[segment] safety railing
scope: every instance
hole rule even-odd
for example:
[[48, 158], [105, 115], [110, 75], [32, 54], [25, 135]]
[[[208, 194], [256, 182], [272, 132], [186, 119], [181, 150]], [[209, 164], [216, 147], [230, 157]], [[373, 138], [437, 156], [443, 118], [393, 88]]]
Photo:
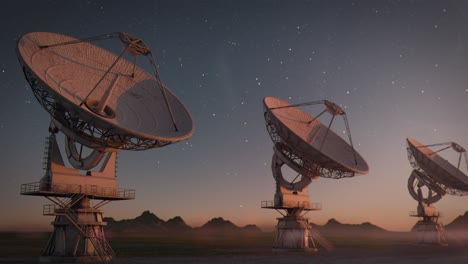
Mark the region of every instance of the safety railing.
[[283, 201], [282, 203], [274, 203], [276, 202], [271, 200], [269, 201], [261, 201], [261, 207], [264, 208], [273, 208], [277, 207], [290, 208], [301, 208], [315, 210], [320, 210], [323, 208], [322, 207], [321, 203], [317, 203], [303, 202]]
[[56, 205], [54, 204], [45, 204], [47, 205], [43, 205], [43, 215], [46, 216], [51, 216], [55, 215], [55, 213]]
[[96, 196], [117, 198], [134, 199], [136, 193], [134, 189], [119, 189], [107, 187], [102, 187], [95, 185], [89, 185], [67, 184], [52, 184], [44, 182], [34, 182], [34, 183], [21, 184], [21, 194], [25, 195], [30, 194], [40, 194], [41, 192], [57, 194], [75, 194], [75, 193], [88, 195], [92, 196]]
[[21, 187], [20, 193], [22, 194], [38, 192], [40, 191], [40, 186], [41, 186], [40, 182], [33, 182], [35, 183], [30, 183], [22, 184]]
[[261, 201], [261, 208], [265, 208], [274, 207], [275, 205], [274, 201]]
[[410, 211], [409, 214], [409, 216], [414, 217], [425, 217], [423, 216], [432, 217], [441, 217], [441, 213], [437, 211], [433, 212], [430, 214], [418, 213], [418, 211]]

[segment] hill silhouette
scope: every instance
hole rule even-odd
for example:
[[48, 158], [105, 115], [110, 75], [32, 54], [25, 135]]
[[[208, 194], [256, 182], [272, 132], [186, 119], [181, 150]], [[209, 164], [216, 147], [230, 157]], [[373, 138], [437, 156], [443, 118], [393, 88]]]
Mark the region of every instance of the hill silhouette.
[[201, 230], [208, 231], [222, 231], [226, 232], [233, 231], [238, 231], [240, 228], [231, 222], [227, 220], [225, 220], [221, 217], [217, 217], [210, 220], [202, 226], [200, 228]]
[[450, 223], [446, 225], [445, 224], [445, 229], [449, 231], [463, 231], [467, 232], [468, 230], [468, 211], [463, 214], [465, 215], [461, 215], [456, 218]]
[[229, 234], [242, 233], [257, 233], [262, 231], [255, 225], [247, 225], [243, 227], [240, 227], [234, 224], [228, 220], [226, 220], [221, 217], [217, 217], [210, 220], [199, 228], [196, 228], [196, 231], [200, 232], [209, 233]]
[[167, 221], [163, 223], [163, 225], [167, 230], [182, 231], [188, 231], [192, 229], [192, 227], [191, 227], [185, 223], [185, 221], [179, 216], [175, 216], [177, 217], [172, 218]]
[[113, 232], [120, 233], [124, 232], [131, 233], [131, 232], [138, 233], [146, 233], [151, 234], [173, 232], [201, 232], [213, 234], [250, 233], [254, 233], [263, 232], [255, 225], [247, 225], [243, 227], [239, 227], [228, 220], [225, 220], [221, 217], [217, 217], [210, 220], [200, 227], [194, 228], [186, 224], [186, 223], [179, 215], [166, 221], [162, 220], [154, 214], [148, 211], [144, 211], [141, 215], [133, 219], [126, 219], [118, 221], [110, 217], [102, 219], [108, 224], [105, 228], [105, 232]]
[[[105, 228], [105, 232], [128, 232], [154, 234], [172, 232], [184, 232], [214, 234], [253, 234], [263, 232], [260, 228], [252, 224], [241, 227], [236, 225], [230, 221], [226, 220], [221, 217], [217, 217], [213, 218], [201, 226], [194, 228], [190, 226], [179, 216], [177, 216], [165, 221], [149, 211], [145, 211], [134, 219], [126, 219], [117, 221], [111, 217], [102, 219], [108, 224]], [[325, 225], [318, 225], [311, 223], [313, 228], [325, 234], [342, 233], [352, 233], [369, 234], [387, 232], [388, 231], [373, 224], [368, 222], [357, 224], [344, 224], [331, 217]], [[464, 216], [460, 216], [445, 228], [453, 229], [460, 228], [466, 230], [468, 226], [468, 211]]]
[[311, 224], [313, 228], [315, 228], [319, 231], [325, 233], [362, 233], [360, 234], [367, 233], [375, 233], [388, 232], [388, 231], [373, 224], [369, 222], [365, 222], [360, 224], [344, 224], [340, 222], [333, 218], [330, 218], [326, 224], [322, 226], [314, 224]]
[[108, 224], [104, 229], [112, 232], [141, 232], [156, 231], [160, 231], [164, 230], [163, 223], [165, 222], [152, 213], [148, 211], [144, 211], [141, 215], [133, 219], [126, 219], [118, 221], [112, 218], [102, 218]]

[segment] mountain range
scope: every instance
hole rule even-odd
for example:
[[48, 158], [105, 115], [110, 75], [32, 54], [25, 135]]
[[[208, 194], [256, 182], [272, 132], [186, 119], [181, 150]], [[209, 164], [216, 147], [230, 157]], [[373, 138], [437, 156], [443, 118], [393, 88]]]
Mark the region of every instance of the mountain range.
[[[221, 217], [217, 217], [210, 220], [200, 227], [191, 227], [179, 216], [174, 217], [166, 221], [161, 219], [149, 211], [144, 211], [141, 215], [132, 219], [116, 220], [110, 217], [102, 219], [108, 224], [105, 228], [106, 232], [129, 232], [141, 233], [139, 232], [150, 233], [179, 232], [199, 232], [215, 234], [251, 234], [260, 233], [263, 231], [255, 225], [248, 225], [240, 227]], [[388, 231], [371, 223], [367, 222], [360, 224], [344, 224], [332, 218], [324, 225], [319, 225], [311, 223], [312, 227], [321, 232], [330, 234], [335, 233], [365, 233], [369, 234], [376, 233], [388, 232]], [[464, 230], [468, 230], [468, 210], [465, 214], [458, 217], [453, 221], [445, 226], [445, 229], [449, 231]]]
[[231, 222], [220, 217], [214, 218], [210, 220], [200, 227], [196, 227], [194, 228], [186, 224], [184, 220], [179, 215], [166, 221], [162, 220], [154, 214], [148, 211], [144, 211], [141, 215], [133, 219], [126, 219], [118, 221], [112, 218], [106, 218], [102, 219], [108, 224], [105, 228], [106, 232], [139, 232], [152, 233], [175, 232], [193, 232], [216, 233], [239, 233], [243, 234], [248, 233], [258, 233], [263, 232], [255, 225], [247, 225], [243, 227], [239, 227]]
[[[230, 221], [226, 220], [221, 217], [217, 217], [210, 220], [200, 227], [190, 227], [179, 215], [166, 221], [165, 221], [149, 211], [144, 211], [141, 215], [131, 219], [126, 219], [117, 221], [111, 217], [102, 219], [108, 224], [105, 228], [106, 232], [149, 233], [182, 232], [200, 232], [214, 234], [251, 234], [260, 233], [263, 231], [255, 225], [252, 224], [241, 227], [234, 224]], [[343, 224], [332, 218], [323, 226], [317, 225], [312, 223], [311, 226], [319, 231], [326, 233], [341, 232], [385, 232], [386, 230], [367, 222], [360, 224]]]
[[345, 224], [338, 222], [335, 218], [330, 218], [325, 225], [320, 226], [312, 223], [312, 227], [323, 233], [345, 233], [343, 232], [350, 233], [373, 233], [388, 232], [388, 231], [375, 225], [368, 222], [365, 222], [361, 224]]

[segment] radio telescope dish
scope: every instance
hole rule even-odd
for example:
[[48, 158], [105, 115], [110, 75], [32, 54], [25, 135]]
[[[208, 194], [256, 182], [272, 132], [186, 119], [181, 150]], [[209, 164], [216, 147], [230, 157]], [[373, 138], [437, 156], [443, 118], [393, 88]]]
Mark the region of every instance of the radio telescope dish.
[[[438, 221], [440, 214], [436, 210], [433, 204], [440, 200], [446, 193], [460, 196], [468, 194], [468, 176], [460, 170], [461, 163], [463, 155], [468, 170], [468, 160], [466, 150], [455, 142], [442, 143], [438, 144], [424, 145], [416, 140], [411, 138], [407, 138], [408, 152], [408, 158], [411, 164], [414, 169], [408, 180], [408, 189], [410, 194], [418, 203], [417, 211], [409, 213], [411, 216], [420, 218], [413, 229], [416, 231], [418, 243], [447, 245], [447, 238], [442, 224]], [[458, 156], [458, 163], [456, 167], [447, 160], [437, 154], [448, 149], [453, 149]], [[429, 147], [442, 147], [441, 149], [434, 151]], [[423, 187], [427, 188], [427, 193], [423, 193]]]
[[[142, 150], [164, 146], [189, 138], [193, 132], [194, 126], [190, 113], [181, 101], [161, 82], [157, 68], [150, 49], [139, 39], [127, 33], [114, 33], [86, 39], [79, 39], [55, 33], [41, 32], [33, 32], [23, 36], [18, 40], [17, 53], [26, 78], [33, 89], [34, 94], [39, 102], [49, 113], [60, 130], [69, 137], [82, 144], [95, 149], [103, 149], [110, 148], [132, 150]], [[112, 38], [120, 40], [124, 47], [119, 56], [89, 42]], [[148, 73], [136, 65], [138, 55], [147, 57], [153, 69], [153, 74]], [[122, 56], [127, 53], [134, 57], [134, 62], [127, 61]]]
[[[468, 176], [460, 170], [461, 163], [463, 155], [468, 169], [468, 161], [466, 151], [465, 149], [456, 143], [452, 142], [447, 143], [424, 145], [412, 138], [407, 138], [409, 160], [414, 169], [420, 172], [419, 174], [424, 182], [434, 189], [440, 189], [449, 194], [456, 195], [468, 195]], [[456, 167], [447, 160], [438, 155], [437, 153], [451, 148], [459, 154], [458, 165]], [[435, 147], [439, 146], [444, 147], [437, 151], [433, 151], [428, 147]]]
[[[104, 233], [105, 222], [100, 208], [111, 201], [135, 199], [135, 190], [119, 188], [116, 178], [117, 153], [121, 150], [143, 150], [160, 147], [186, 139], [192, 135], [194, 126], [190, 113], [180, 100], [161, 82], [158, 70], [151, 51], [142, 40], [127, 33], [116, 33], [83, 39], [78, 39], [60, 34], [43, 32], [33, 32], [22, 36], [17, 43], [17, 55], [25, 76], [36, 98], [51, 116], [51, 122], [44, 152], [44, 166], [45, 174], [40, 181], [21, 185], [21, 195], [43, 196], [55, 204], [45, 205], [43, 209], [44, 215], [55, 216], [54, 229], [41, 256], [42, 262], [72, 263], [78, 262], [109, 263], [115, 258], [115, 254], [106, 239]], [[89, 42], [115, 38], [118, 44], [124, 46], [118, 56]], [[149, 74], [137, 65], [138, 56], [147, 57], [153, 73]], [[56, 138], [58, 131], [65, 135], [65, 156], [61, 151]], [[124, 55], [133, 56], [133, 63], [124, 59]], [[64, 162], [64, 157], [68, 159], [69, 165]], [[101, 200], [94, 204], [92, 200]]]
[[[325, 109], [317, 117], [313, 117], [297, 107], [295, 107], [284, 101], [273, 97], [267, 97], [264, 99], [265, 117], [268, 131], [276, 147], [286, 155], [292, 157], [291, 162], [304, 170], [317, 174], [322, 177], [331, 178], [353, 177], [356, 174], [367, 174], [369, 169], [367, 164], [363, 158], [355, 150], [353, 146], [348, 143], [330, 129], [331, 123], [336, 115], [342, 115], [344, 118], [351, 144], [352, 142], [345, 113], [339, 106], [329, 101], [317, 101], [310, 104], [324, 103]], [[328, 127], [321, 123], [317, 118], [325, 112], [331, 113], [333, 117]], [[306, 104], [301, 104], [297, 106], [308, 105]]]
[[[262, 208], [286, 211], [282, 218], [278, 218], [277, 235], [274, 248], [281, 250], [294, 250], [317, 251], [314, 240], [321, 244], [328, 251], [332, 250], [333, 245], [316, 231], [311, 229], [308, 219], [304, 217], [305, 211], [321, 210], [321, 204], [310, 203], [307, 187], [312, 181], [319, 177], [339, 179], [345, 177], [352, 177], [358, 174], [366, 174], [369, 169], [365, 161], [354, 148], [345, 111], [341, 107], [330, 101], [324, 100], [293, 105], [273, 97], [267, 97], [263, 99], [264, 111], [264, 116], [268, 133], [274, 143], [272, 163], [272, 173], [276, 183], [276, 189], [274, 201], [262, 201]], [[346, 127], [346, 132], [349, 138], [349, 144], [339, 136], [331, 130], [332, 123], [337, 115], [342, 116]], [[300, 106], [315, 105], [324, 105], [321, 113], [314, 117], [299, 109]], [[284, 177], [281, 169], [284, 164], [299, 174], [291, 181]], [[333, 115], [327, 127], [317, 119], [326, 112]]]

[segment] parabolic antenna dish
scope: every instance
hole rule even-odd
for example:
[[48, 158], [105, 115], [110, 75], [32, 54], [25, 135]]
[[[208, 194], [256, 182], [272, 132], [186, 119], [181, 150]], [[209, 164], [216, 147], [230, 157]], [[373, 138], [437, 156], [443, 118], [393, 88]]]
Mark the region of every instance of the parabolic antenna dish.
[[[142, 41], [126, 33], [107, 34], [93, 39], [93, 41], [109, 38], [118, 38], [125, 48], [119, 56], [105, 49], [90, 43], [90, 39], [82, 40], [60, 34], [43, 32], [33, 32], [20, 37], [17, 46], [17, 53], [25, 75], [38, 101], [49, 113], [61, 131], [74, 140], [94, 149], [113, 148], [120, 149], [141, 150], [159, 147], [186, 139], [192, 135], [194, 126], [190, 113], [181, 101], [161, 81], [150, 50]], [[152, 64], [155, 75], [148, 73], [136, 65], [138, 55], [147, 56]], [[124, 52], [134, 56], [134, 63], [123, 58]]]
[[[300, 167], [322, 177], [333, 178], [352, 177], [356, 174], [367, 174], [369, 169], [366, 162], [354, 148], [329, 128], [320, 122], [317, 118], [310, 115], [297, 107], [293, 106], [286, 102], [273, 97], [264, 97], [265, 118], [268, 130], [276, 148]], [[341, 108], [329, 101], [323, 101], [326, 107], [326, 111], [332, 112], [333, 116], [337, 114], [340, 115], [344, 114]]]
[[[418, 174], [427, 185], [436, 184], [438, 188], [437, 189], [441, 188], [448, 193], [454, 195], [468, 195], [468, 176], [459, 169], [462, 155], [464, 153], [466, 161], [466, 151], [460, 146], [454, 142], [439, 144], [425, 145], [411, 138], [407, 138], [409, 160], [414, 169], [418, 170], [420, 173]], [[458, 168], [453, 165], [447, 160], [438, 155], [437, 153], [448, 148], [452, 148], [461, 155], [458, 162]], [[429, 147], [438, 145], [448, 145], [448, 146], [438, 151], [432, 151]]]

